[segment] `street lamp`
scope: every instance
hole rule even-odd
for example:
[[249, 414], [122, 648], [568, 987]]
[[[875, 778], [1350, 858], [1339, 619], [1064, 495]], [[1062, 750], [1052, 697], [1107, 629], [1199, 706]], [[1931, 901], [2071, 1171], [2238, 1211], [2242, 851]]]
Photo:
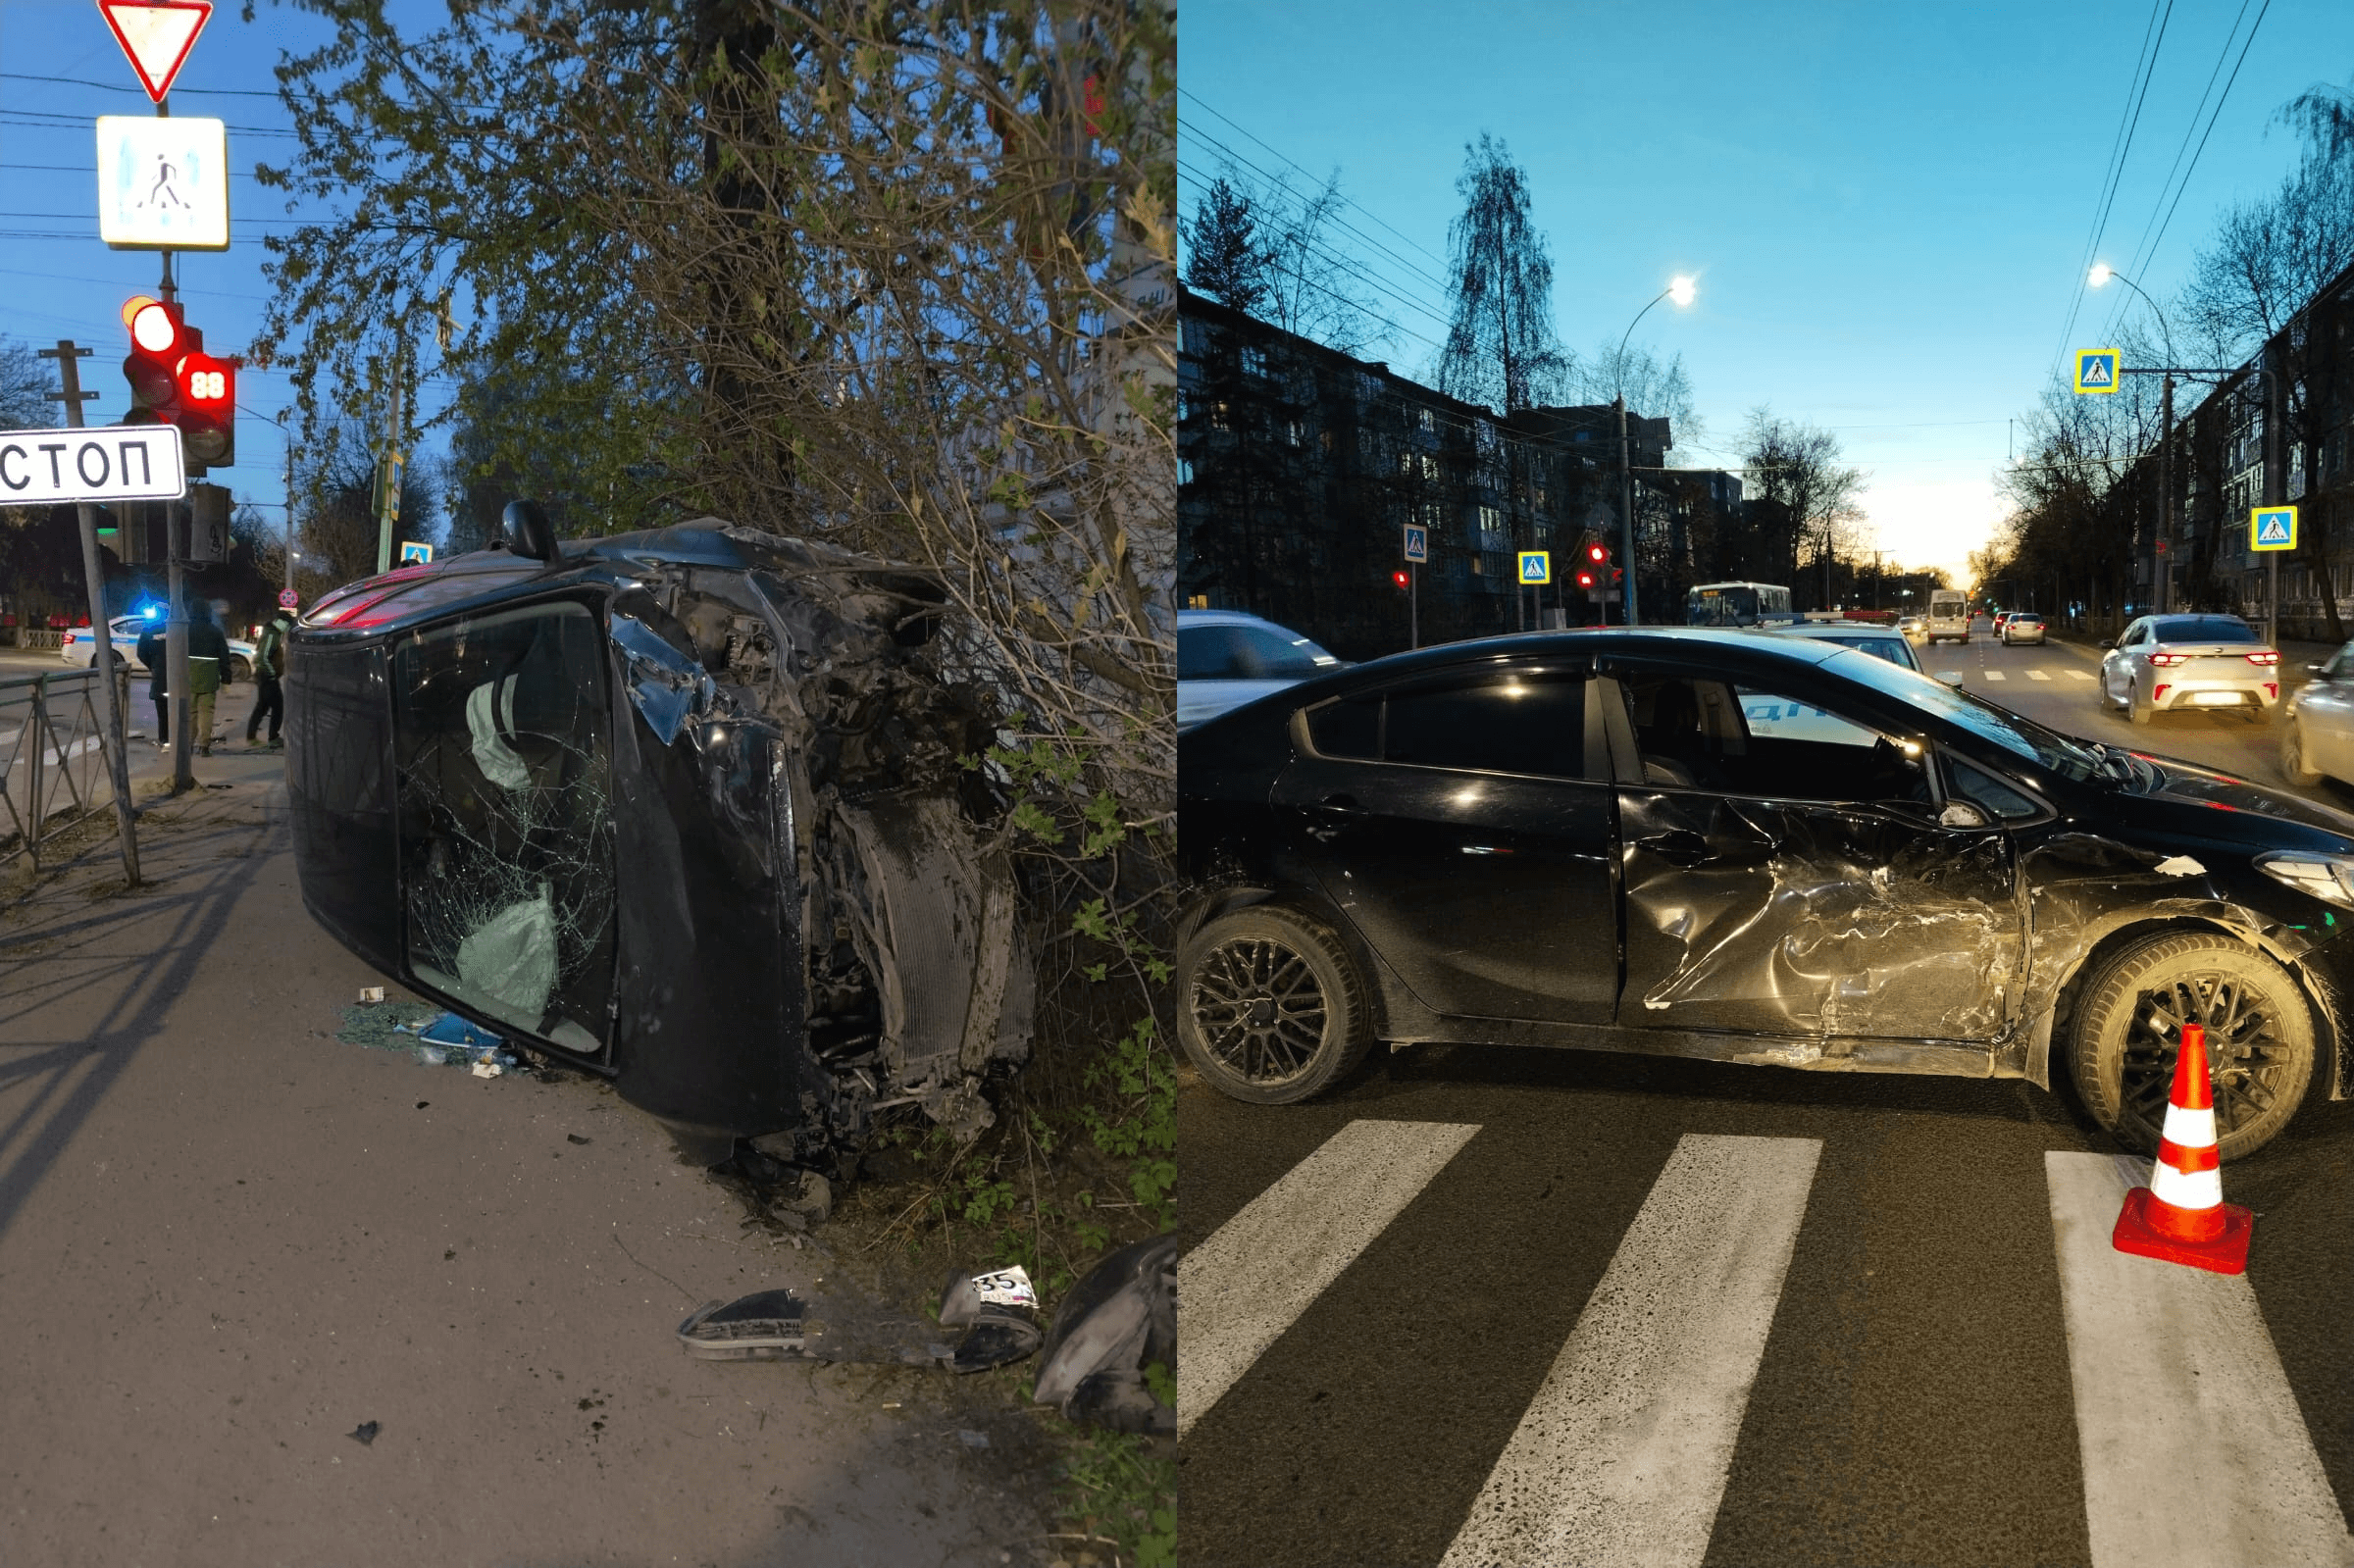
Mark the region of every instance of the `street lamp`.
[[1636, 325], [1662, 300], [1671, 300], [1680, 308], [1690, 305], [1696, 293], [1696, 281], [1688, 277], [1678, 277], [1640, 310], [1622, 336], [1615, 362], [1618, 389], [1614, 400], [1621, 475], [1623, 585], [1623, 623], [1630, 627], [1637, 625], [1637, 559], [1631, 496], [1631, 473], [1624, 389], [1624, 351]]
[[2157, 551], [2158, 608], [2161, 613], [2171, 609], [2173, 491], [2171, 481], [2171, 433], [2174, 386], [2173, 372], [2175, 357], [2171, 338], [2171, 329], [2159, 305], [2131, 279], [2104, 263], [2095, 263], [2086, 279], [2092, 288], [2102, 288], [2113, 278], [2128, 287], [2149, 306], [2159, 323], [2166, 345], [2168, 368], [2162, 383], [2162, 427], [2159, 481], [2161, 509], [2159, 539], [2164, 546]]

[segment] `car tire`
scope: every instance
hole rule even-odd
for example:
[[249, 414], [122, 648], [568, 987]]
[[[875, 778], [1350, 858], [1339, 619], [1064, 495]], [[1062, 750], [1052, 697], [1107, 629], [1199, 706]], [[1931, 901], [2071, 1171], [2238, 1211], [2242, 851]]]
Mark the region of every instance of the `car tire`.
[[2312, 786], [2322, 784], [2326, 776], [2322, 771], [2311, 767], [2307, 759], [2300, 725], [2292, 715], [2283, 726], [2279, 743], [2279, 766], [2288, 783], [2300, 786]]
[[1322, 924], [1279, 905], [1255, 905], [1208, 921], [1182, 945], [1176, 962], [1178, 1038], [1187, 1056], [1210, 1086], [1232, 1098], [1254, 1104], [1285, 1104], [1309, 1098], [1342, 1079], [1361, 1061], [1372, 1043], [1365, 986], [1356, 964], [1337, 936]]
[[2130, 722], [2137, 726], [2146, 726], [2152, 723], [2155, 711], [2153, 700], [2144, 696], [2138, 678], [2134, 678], [2128, 684], [2126, 709]]
[[2314, 1074], [2318, 1037], [2309, 1002], [2288, 970], [2245, 942], [2218, 933], [2169, 933], [2131, 943], [2104, 963], [2079, 995], [2070, 1045], [2070, 1071], [2076, 1090], [2094, 1119], [2134, 1153], [2155, 1153], [2163, 1133], [2181, 1023], [2206, 1024], [2221, 1158], [2227, 1162], [2252, 1153], [2276, 1137], [2299, 1108]]

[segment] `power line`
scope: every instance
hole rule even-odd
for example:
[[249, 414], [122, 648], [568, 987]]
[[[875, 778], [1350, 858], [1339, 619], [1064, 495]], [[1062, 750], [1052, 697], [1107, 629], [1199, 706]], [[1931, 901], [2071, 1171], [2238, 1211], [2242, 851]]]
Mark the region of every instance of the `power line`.
[[[1306, 177], [1314, 178], [1306, 170], [1256, 136], [1196, 94], [1180, 85], [1178, 89], [1181, 96], [1191, 99], [1207, 113], [1218, 119], [1254, 143], [1282, 160]], [[1366, 215], [1370, 221], [1394, 234], [1402, 241], [1444, 267], [1447, 262], [1368, 211]]]
[[[91, 79], [0, 72], [0, 78], [41, 83], [69, 84], [96, 88], [101, 90], [144, 94], [144, 89]], [[230, 89], [189, 87], [179, 86], [173, 89], [174, 94], [189, 94], [211, 96], [242, 96], [277, 99], [281, 96], [276, 89]]]
[[2127, 108], [2121, 120], [2101, 196], [2096, 199], [2097, 210], [2091, 238], [2078, 268], [2069, 312], [2054, 356], [2055, 362], [2066, 353], [2088, 282], [2088, 270], [2095, 258], [2127, 158], [2167, 25], [2171, 18], [2173, 0], [2166, 0], [2162, 18], [2157, 1], [2153, 0], [2151, 23], [2146, 26], [2142, 50], [2137, 55], [2134, 76], [2128, 85]]
[[2189, 166], [2185, 171], [2181, 184], [2176, 188], [2174, 201], [2151, 243], [2153, 253], [2160, 242], [2188, 185], [2191, 174], [2195, 169], [2223, 109], [2255, 36], [2269, 9], [2270, 0], [2264, 0], [2264, 4], [2250, 29], [2231, 74], [2218, 99]]

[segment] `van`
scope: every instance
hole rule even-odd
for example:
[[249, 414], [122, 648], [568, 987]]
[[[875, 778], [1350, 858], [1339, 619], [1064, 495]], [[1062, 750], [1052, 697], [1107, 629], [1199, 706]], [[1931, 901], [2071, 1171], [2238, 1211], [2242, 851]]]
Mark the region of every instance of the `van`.
[[1970, 641], [1970, 620], [1967, 594], [1958, 590], [1935, 590], [1930, 594], [1927, 627], [1927, 641], [1932, 644], [1950, 637], [1966, 644]]

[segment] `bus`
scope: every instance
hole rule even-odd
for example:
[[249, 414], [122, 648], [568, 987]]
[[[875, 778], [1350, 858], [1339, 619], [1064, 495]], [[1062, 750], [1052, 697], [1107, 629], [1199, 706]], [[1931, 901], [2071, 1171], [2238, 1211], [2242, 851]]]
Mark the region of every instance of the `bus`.
[[1696, 585], [1688, 591], [1686, 625], [1696, 627], [1733, 627], [1796, 624], [1801, 618], [1791, 610], [1791, 592], [1787, 586], [1746, 582], [1735, 582]]

